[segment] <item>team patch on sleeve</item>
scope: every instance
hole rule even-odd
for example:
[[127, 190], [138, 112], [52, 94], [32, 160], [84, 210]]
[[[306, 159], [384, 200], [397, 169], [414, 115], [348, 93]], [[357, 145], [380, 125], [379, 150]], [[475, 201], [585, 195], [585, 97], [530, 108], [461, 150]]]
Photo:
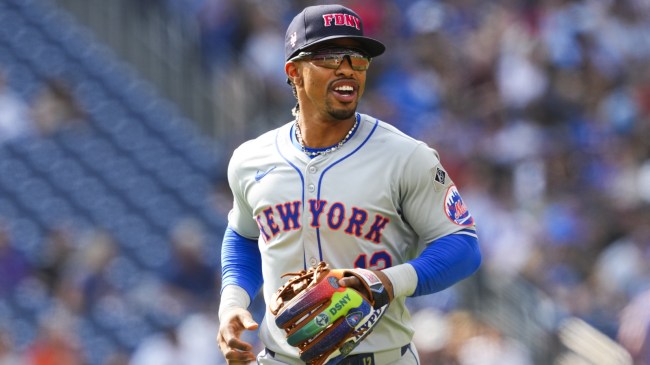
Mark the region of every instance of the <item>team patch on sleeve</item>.
[[447, 173], [442, 167], [441, 165], [437, 165], [431, 169], [431, 173], [433, 178], [433, 185], [435, 191], [440, 191], [451, 183], [451, 179], [449, 177]]
[[474, 220], [462, 199], [458, 190], [455, 185], [451, 185], [448, 189], [444, 200], [445, 204], [445, 212], [448, 218], [453, 222], [458, 225], [465, 226], [469, 226], [474, 224]]
[[446, 180], [446, 172], [440, 168], [436, 168], [434, 180], [439, 183], [444, 185]]

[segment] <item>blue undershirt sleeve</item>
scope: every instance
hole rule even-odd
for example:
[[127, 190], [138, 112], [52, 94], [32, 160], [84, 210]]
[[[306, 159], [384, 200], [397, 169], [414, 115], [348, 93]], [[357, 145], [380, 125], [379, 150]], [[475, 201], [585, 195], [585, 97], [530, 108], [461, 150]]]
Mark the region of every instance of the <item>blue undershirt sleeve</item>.
[[481, 254], [479, 249], [478, 240], [475, 235], [461, 234], [452, 234], [440, 238], [434, 241], [425, 248], [421, 255], [409, 262], [414, 267], [418, 277], [418, 283], [413, 296], [419, 296], [434, 293], [445, 289], [474, 273], [479, 268], [481, 261]]
[[261, 264], [261, 255], [258, 248], [257, 241], [246, 238], [240, 235], [228, 226], [224, 233], [221, 251], [222, 283], [222, 290], [228, 285], [235, 285], [244, 289], [253, 301], [263, 283]]

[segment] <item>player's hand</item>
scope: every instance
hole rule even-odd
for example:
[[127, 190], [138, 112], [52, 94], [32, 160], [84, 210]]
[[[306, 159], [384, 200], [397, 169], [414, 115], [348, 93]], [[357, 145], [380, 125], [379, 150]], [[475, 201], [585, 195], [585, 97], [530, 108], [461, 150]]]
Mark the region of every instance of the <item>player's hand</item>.
[[345, 277], [339, 280], [339, 285], [340, 285], [344, 287], [350, 287], [354, 289], [363, 293], [365, 293], [366, 289], [358, 278], [353, 276], [349, 276], [351, 277]]
[[[373, 301], [377, 299], [381, 301], [381, 305], [390, 303], [393, 299], [394, 295], [392, 283], [385, 273], [377, 270], [372, 270], [371, 272], [381, 283], [381, 289], [385, 290], [385, 293], [379, 295], [383, 297], [382, 299], [378, 298], [379, 293], [373, 291], [378, 288], [375, 286], [370, 287], [358, 277], [353, 275], [346, 275], [338, 281], [339, 285], [346, 287], [350, 287], [362, 293], [365, 293], [368, 298], [372, 298]], [[364, 270], [367, 272], [370, 270]], [[354, 271], [355, 269], [350, 270]]]
[[258, 324], [254, 321], [250, 312], [241, 308], [232, 308], [223, 313], [220, 319], [219, 333], [217, 338], [220, 349], [229, 365], [244, 365], [256, 360], [256, 355], [252, 352], [253, 346], [240, 338], [244, 330], [257, 330]]

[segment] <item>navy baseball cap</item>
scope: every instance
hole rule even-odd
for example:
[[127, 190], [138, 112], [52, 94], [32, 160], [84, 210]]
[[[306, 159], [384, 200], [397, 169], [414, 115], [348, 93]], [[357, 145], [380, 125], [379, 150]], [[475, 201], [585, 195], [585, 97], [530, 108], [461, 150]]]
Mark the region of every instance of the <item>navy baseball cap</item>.
[[359, 48], [367, 53], [368, 57], [375, 57], [381, 55], [385, 50], [384, 44], [372, 38], [364, 36], [362, 20], [353, 10], [340, 5], [318, 5], [306, 7], [300, 14], [296, 15], [288, 27], [285, 38], [285, 61], [289, 60], [306, 48], [319, 43], [340, 38], [352, 38], [359, 42]]

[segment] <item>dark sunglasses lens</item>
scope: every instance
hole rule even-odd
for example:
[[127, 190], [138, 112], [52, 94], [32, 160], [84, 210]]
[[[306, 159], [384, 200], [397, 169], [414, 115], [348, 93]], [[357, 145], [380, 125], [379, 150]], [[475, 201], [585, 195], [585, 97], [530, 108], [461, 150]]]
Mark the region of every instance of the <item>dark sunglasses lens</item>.
[[347, 56], [350, 61], [351, 67], [355, 70], [359, 71], [366, 70], [370, 64], [370, 59], [360, 53], [347, 50], [342, 52], [322, 52], [314, 53], [311, 58], [311, 61], [318, 66], [337, 69]]
[[367, 70], [367, 67], [368, 69], [371, 60], [365, 57], [353, 57], [351, 56], [349, 57], [352, 68], [356, 70]]

